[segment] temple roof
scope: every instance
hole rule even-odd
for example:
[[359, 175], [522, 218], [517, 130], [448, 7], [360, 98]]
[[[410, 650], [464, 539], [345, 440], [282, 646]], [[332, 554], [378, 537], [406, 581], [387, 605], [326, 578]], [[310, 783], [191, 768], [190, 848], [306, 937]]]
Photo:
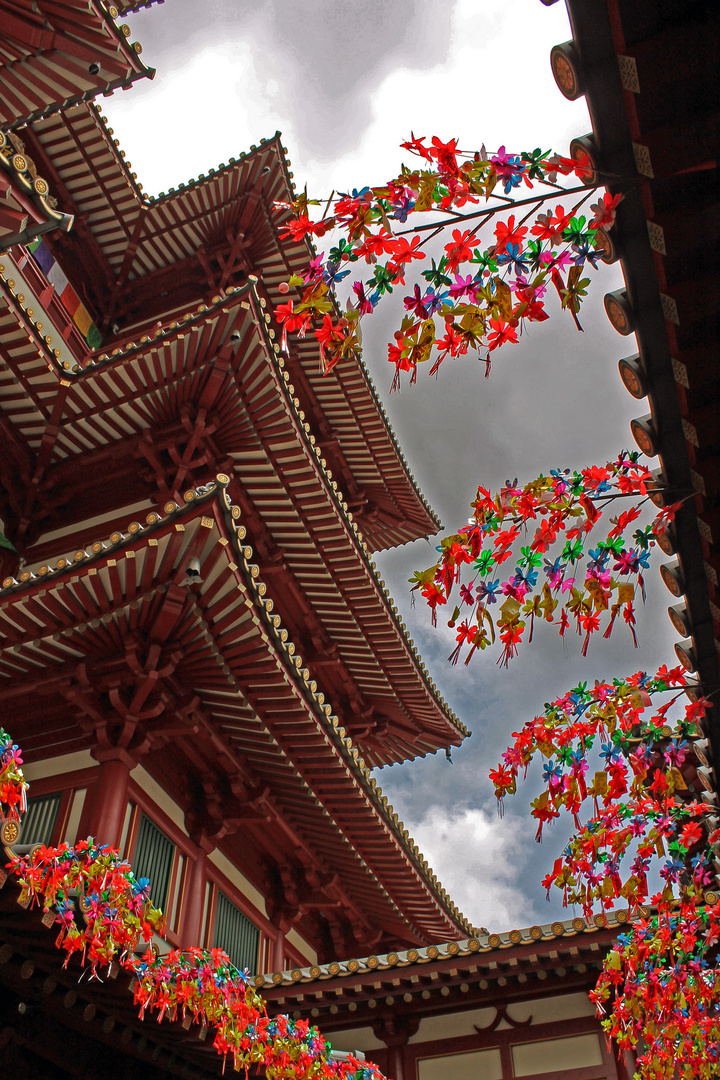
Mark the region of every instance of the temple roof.
[[334, 990], [344, 982], [361, 984], [370, 978], [374, 983], [390, 983], [399, 976], [403, 979], [417, 972], [424, 975], [431, 970], [442, 971], [471, 959], [480, 961], [477, 967], [488, 967], [495, 961], [493, 971], [503, 962], [503, 954], [511, 949], [516, 957], [519, 946], [527, 946], [535, 957], [563, 948], [567, 942], [578, 938], [594, 936], [605, 930], [616, 930], [628, 924], [628, 912], [623, 909], [596, 915], [591, 921], [582, 917], [493, 934], [485, 930], [468, 939], [435, 944], [419, 949], [410, 949], [339, 962], [334, 962], [255, 976], [254, 983], [268, 999], [280, 1003], [285, 988], [292, 987], [298, 992], [317, 991], [331, 1000]]
[[[565, 80], [565, 96], [585, 94], [593, 125], [593, 133], [581, 141], [611, 192], [624, 194], [611, 235], [625, 278], [626, 289], [606, 297], [606, 310], [615, 328], [624, 335], [636, 335], [638, 355], [620, 363], [624, 383], [637, 399], [647, 398], [650, 413], [631, 422], [634, 435], [646, 454], [657, 455], [668, 501], [685, 501], [662, 545], [668, 556], [677, 555], [660, 570], [675, 600], [668, 612], [682, 640], [675, 646], [682, 663], [699, 675], [704, 693], [712, 699], [720, 687], [720, 591], [720, 454], [717, 274], [707, 257], [720, 223], [718, 168], [718, 52], [720, 13], [716, 3], [639, 5], [631, 0], [567, 0], [575, 40], [560, 47], [577, 81]], [[716, 761], [720, 752], [720, 724], [709, 715], [711, 743]]]
[[254, 980], [274, 1014], [288, 1010], [296, 1018], [308, 1018], [333, 1040], [333, 1032], [372, 1029], [382, 1039], [383, 1026], [391, 1015], [394, 1031], [414, 1032], [422, 1018], [495, 1007], [497, 1025], [506, 1003], [576, 992], [587, 992], [594, 987], [604, 956], [620, 930], [628, 926], [628, 912], [622, 910], [598, 915], [590, 922], [581, 917], [497, 934], [482, 933], [465, 940], [400, 951], [258, 976]]
[[[182, 803], [198, 768], [224, 789], [243, 790], [257, 815], [255, 835], [252, 815], [231, 801], [222, 807], [222, 827], [240, 813], [243, 833], [228, 839], [228, 856], [251, 866], [255, 848], [267, 857], [267, 820], [282, 819], [296, 839], [272, 844], [272, 857], [310, 864], [327, 884], [327, 904], [351, 920], [358, 931], [380, 929], [386, 940], [422, 944], [472, 932], [427, 865], [390, 806], [277, 616], [271, 586], [264, 582], [227, 491], [228, 477], [222, 476], [201, 490], [186, 492], [182, 506], [172, 502], [147, 517], [60, 560], [57, 566], [26, 570], [0, 589], [0, 688], [4, 721], [22, 744], [29, 760], [86, 748], [120, 719], [116, 705], [106, 717], [101, 698], [107, 679], [119, 678], [118, 660], [147, 641], [160, 651], [159, 668], [166, 672], [153, 690], [163, 698], [160, 715], [148, 698], [142, 708], [150, 718], [139, 725], [127, 749], [143, 746], [143, 765]], [[199, 559], [199, 585], [184, 587], [190, 558]]]
[[[297, 623], [313, 674], [338, 698], [348, 701], [343, 717], [372, 766], [419, 756], [462, 741], [468, 733], [437, 692], [370, 558], [368, 548], [305, 417], [252, 282], [177, 322], [90, 360], [85, 367], [51, 352], [15, 281], [11, 288], [6, 271], [0, 271], [8, 306], [0, 324], [6, 367], [0, 370], [1, 436], [5, 441], [6, 490], [15, 514], [41, 524], [25, 557], [35, 566], [63, 550], [65, 534], [84, 542], [97, 538], [94, 518], [123, 504], [140, 503], [163, 481], [167, 447], [183, 439], [207, 455], [208, 467], [226, 462], [233, 494], [254, 514], [253, 539], [265, 546], [260, 555], [264, 574], [284, 589], [283, 610], [298, 606]], [[294, 600], [285, 585], [288, 572], [301, 594]], [[63, 516], [57, 516], [55, 491], [63, 495]]]
[[[139, 58], [140, 44], [128, 42], [129, 26], [116, 26], [111, 10], [85, 0], [4, 0], [2, 19], [2, 40], [0, 44], [0, 128], [14, 128], [121, 86], [127, 87], [138, 78], [154, 76], [154, 71], [146, 67]], [[140, 5], [120, 4], [127, 10]]]
[[[309, 245], [280, 243], [278, 231], [288, 213], [275, 213], [272, 203], [292, 198], [292, 175], [278, 134], [230, 162], [155, 198], [145, 198], [106, 121], [93, 105], [83, 105], [33, 125], [24, 135], [28, 148], [51, 183], [62, 207], [78, 219], [74, 231], [53, 247], [69, 277], [84, 284], [107, 327], [119, 322], [122, 335], [149, 319], [163, 318], [245, 281], [250, 272], [259, 277], [259, 289], [272, 305], [281, 298], [277, 286], [294, 271], [300, 271], [312, 254]], [[371, 549], [379, 550], [435, 533], [441, 524], [417, 488], [362, 359], [350, 358], [327, 378], [319, 372], [317, 343], [313, 335], [293, 345], [288, 360], [298, 396], [356, 513], [364, 514], [363, 529]]]

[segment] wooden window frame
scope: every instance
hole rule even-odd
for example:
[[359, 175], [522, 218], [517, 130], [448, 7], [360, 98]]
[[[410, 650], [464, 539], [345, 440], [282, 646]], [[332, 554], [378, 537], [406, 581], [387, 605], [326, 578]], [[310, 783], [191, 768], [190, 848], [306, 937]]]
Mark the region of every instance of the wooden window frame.
[[172, 916], [168, 920], [165, 936], [169, 944], [176, 948], [180, 948], [181, 942], [179, 932], [182, 922], [184, 900], [190, 866], [197, 856], [197, 848], [182, 829], [172, 820], [164, 810], [153, 801], [131, 776], [128, 783], [128, 803], [131, 809], [131, 815], [123, 850], [123, 856], [131, 863], [139, 827], [140, 813], [144, 813], [152, 822], [172, 843], [175, 849], [168, 891], [167, 912]]
[[89, 807], [91, 789], [98, 775], [99, 766], [78, 770], [72, 773], [58, 773], [32, 781], [30, 799], [61, 793], [62, 797], [49, 846], [59, 845], [67, 827], [75, 794], [80, 789], [86, 789], [85, 801], [81, 814], [78, 829], [78, 838], [82, 839], [85, 835], [83, 828]]
[[209, 905], [209, 916], [212, 912], [212, 916], [209, 920], [208, 948], [218, 947], [226, 951], [224, 944], [215, 945], [215, 934], [217, 922], [219, 897], [222, 895], [229, 904], [257, 931], [257, 941], [256, 952], [253, 964], [249, 966], [251, 976], [259, 975], [261, 968], [263, 955], [266, 950], [263, 947], [263, 934], [261, 929], [254, 920], [247, 915], [227, 894], [223, 888], [213, 885]]

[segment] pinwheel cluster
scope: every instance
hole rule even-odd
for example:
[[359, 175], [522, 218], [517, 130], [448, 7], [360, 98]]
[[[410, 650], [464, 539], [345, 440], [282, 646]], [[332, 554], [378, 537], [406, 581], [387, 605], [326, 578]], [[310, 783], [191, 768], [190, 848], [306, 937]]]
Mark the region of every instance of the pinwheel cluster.
[[[336, 245], [311, 259], [304, 275], [294, 274], [281, 290], [299, 289], [298, 295], [276, 306], [285, 346], [288, 332], [303, 335], [312, 328], [319, 343], [322, 370], [327, 373], [345, 356], [360, 351], [360, 320], [374, 311], [381, 299], [404, 285], [416, 262], [426, 260], [424, 248], [439, 233], [452, 230], [441, 257], [421, 273], [422, 282], [410, 282], [410, 294], [403, 298], [406, 313], [388, 348], [388, 360], [395, 366], [394, 388], [405, 371], [415, 381], [418, 364], [432, 360], [430, 374], [436, 373], [443, 360], [484, 349], [488, 374], [491, 354], [505, 343], [516, 343], [524, 324], [546, 320], [545, 293], [552, 287], [580, 330], [578, 311], [591, 279], [582, 276], [589, 266], [596, 267], [605, 249], [604, 230], [611, 228], [621, 196], [602, 195], [584, 216], [579, 212], [594, 190], [586, 183], [570, 189], [557, 184], [558, 175], [588, 179], [588, 161], [540, 151], [511, 154], [502, 146], [497, 153], [460, 151], [456, 140], [412, 138], [401, 146], [423, 159], [420, 168], [403, 166], [399, 175], [384, 185], [331, 196], [319, 221], [310, 220], [309, 207], [321, 205], [303, 194], [290, 203], [276, 202], [276, 211], [293, 213], [279, 234], [295, 243], [340, 233]], [[372, 275], [354, 281], [346, 309], [341, 314], [334, 301], [335, 288], [360, 262], [373, 266]], [[536, 193], [521, 200], [511, 194], [522, 186]], [[493, 235], [481, 240], [482, 229], [496, 217]], [[580, 195], [567, 210], [556, 200]], [[436, 212], [444, 216], [427, 224], [427, 215]], [[483, 202], [484, 210], [461, 212]]]
[[[261, 1063], [272, 1080], [384, 1080], [375, 1065], [349, 1057], [339, 1062], [332, 1058], [330, 1045], [307, 1021], [292, 1021], [288, 1016], [269, 1017], [263, 1000], [250, 985], [248, 974], [237, 970], [222, 950], [193, 948], [160, 956], [151, 948], [141, 947], [165, 931], [164, 915], [150, 903], [150, 881], [136, 878], [130, 865], [113, 849], [89, 839], [72, 846], [65, 843], [56, 848], [40, 844], [25, 855], [13, 855], [7, 868], [21, 883], [21, 902], [42, 903], [45, 912], [53, 912], [60, 929], [56, 944], [66, 951], [65, 967], [73, 954], [81, 954], [81, 962], [89, 964], [93, 976], [115, 961], [136, 976], [134, 994], [142, 1016], [148, 1011], [157, 1012], [157, 1021], [190, 1017], [193, 1022], [216, 1029], [215, 1046], [224, 1059], [230, 1056], [239, 1068]], [[26, 807], [25, 795], [28, 785], [22, 774], [20, 751], [0, 728], [0, 815], [16, 822]]]
[[[638, 1051], [638, 1076], [644, 1080], [670, 1080], [675, 1076], [708, 1078], [717, 1075], [720, 1033], [720, 978], [716, 973], [716, 947], [720, 937], [720, 906], [714, 893], [704, 891], [715, 882], [714, 870], [720, 845], [720, 823], [713, 807], [698, 796], [699, 725], [709, 706], [708, 700], [691, 700], [678, 710], [677, 703], [687, 690], [683, 669], [661, 667], [653, 677], [643, 672], [607, 683], [582, 684], [545, 706], [544, 712], [523, 726], [491, 775], [498, 799], [515, 792], [517, 779], [537, 756], [543, 757], [543, 790], [531, 805], [540, 838], [544, 823], [569, 813], [576, 831], [542, 884], [562, 888], [565, 905], [579, 903], [589, 917], [595, 904], [611, 909], [619, 899], [627, 903], [636, 921], [609, 952], [593, 995], [607, 1033], [622, 1047]], [[652, 872], [664, 882], [660, 892], [648, 897]], [[579, 817], [587, 807], [591, 811], [585, 823]]]
[[[83, 962], [88, 962], [94, 975], [99, 967], [109, 965], [115, 959], [132, 957], [141, 942], [150, 940], [154, 932], [163, 933], [164, 917], [150, 902], [150, 882], [146, 879], [136, 879], [130, 866], [113, 848], [97, 845], [89, 838], [72, 846], [65, 843], [56, 848], [40, 844], [27, 855], [13, 855], [9, 866], [22, 886], [21, 901], [42, 902], [46, 910], [54, 909], [61, 928], [57, 944], [67, 952], [66, 964], [73, 953], [81, 953]], [[84, 917], [79, 926], [75, 903], [76, 897]]]
[[351, 1058], [338, 1063], [330, 1057], [330, 1044], [326, 1043], [319, 1031], [307, 1021], [294, 1021], [287, 1016], [268, 1017], [262, 997], [252, 988], [246, 975], [237, 971], [225, 953], [218, 949], [207, 950], [192, 948], [160, 956], [149, 951], [134, 966], [136, 974], [135, 997], [142, 1017], [147, 1009], [157, 1010], [159, 1022], [166, 1013], [173, 1019], [190, 1016], [194, 1022], [216, 1029], [214, 1045], [224, 1058], [231, 1056], [237, 1069], [259, 1064], [264, 1065], [267, 1077], [331, 1080], [383, 1080], [375, 1066]]
[[[635, 530], [631, 541], [627, 534], [655, 482], [638, 454], [623, 452], [616, 461], [577, 472], [555, 470], [521, 487], [517, 480], [507, 483], [496, 496], [480, 486], [469, 523], [440, 543], [438, 563], [410, 577], [413, 592], [419, 590], [430, 608], [435, 625], [438, 607], [447, 603], [457, 586], [460, 600], [448, 623], [457, 627], [457, 647], [449, 659], [455, 664], [465, 648], [465, 663], [499, 639], [502, 649], [498, 662], [506, 665], [516, 654], [525, 636], [532, 641], [536, 619], [555, 624], [563, 637], [572, 623], [583, 640], [582, 651], [585, 656], [592, 634], [602, 630], [603, 615], [607, 615], [604, 637], [609, 637], [620, 611], [636, 645], [634, 603], [637, 584], [644, 599], [643, 571], [648, 567], [651, 550], [681, 504], [663, 507], [650, 525]], [[632, 499], [632, 505], [610, 521], [606, 535], [592, 549], [588, 538], [603, 520], [603, 510], [620, 499]], [[498, 571], [501, 565], [511, 559], [515, 561], [507, 577]], [[460, 580], [464, 567], [467, 580]], [[556, 557], [548, 557], [552, 547]]]
[[[707, 824], [709, 805], [688, 792], [697, 775], [693, 744], [699, 733], [697, 725], [710, 703], [700, 700], [686, 703], [678, 719], [670, 721], [667, 714], [685, 692], [684, 669], [661, 667], [653, 677], [643, 672], [608, 683], [582, 684], [545, 706], [544, 712], [522, 726], [491, 777], [498, 799], [515, 792], [517, 778], [538, 755], [544, 758], [542, 793], [532, 802], [532, 815], [538, 823], [538, 841], [544, 824], [568, 812], [577, 831], [542, 884], [563, 889], [565, 903], [580, 904], [588, 915], [596, 902], [608, 909], [621, 897], [633, 909], [647, 901], [650, 863], [657, 860], [668, 900], [672, 898], [674, 885], [689, 878], [702, 889], [712, 882], [711, 863], [717, 838]], [[649, 709], [657, 695], [666, 695], [667, 700]], [[593, 811], [583, 824], [580, 815], [589, 806]], [[599, 768], [591, 770], [593, 758]], [[625, 859], [632, 860], [625, 872]]]
[[718, 1075], [720, 1064], [720, 976], [715, 955], [720, 935], [720, 903], [706, 901], [698, 890], [687, 890], [682, 902], [672, 908], [663, 904], [656, 915], [638, 920], [626, 934], [621, 935], [607, 957], [597, 987], [590, 995], [602, 1016], [609, 1001], [613, 1002], [612, 1013], [603, 1020], [604, 1031], [621, 1047], [636, 1051], [638, 1074], [645, 1080], [710, 1080]]
[[0, 726], [0, 821], [10, 820], [18, 821], [27, 808], [27, 793], [28, 784], [24, 779], [21, 767], [22, 763], [20, 748], [12, 743], [10, 736]]

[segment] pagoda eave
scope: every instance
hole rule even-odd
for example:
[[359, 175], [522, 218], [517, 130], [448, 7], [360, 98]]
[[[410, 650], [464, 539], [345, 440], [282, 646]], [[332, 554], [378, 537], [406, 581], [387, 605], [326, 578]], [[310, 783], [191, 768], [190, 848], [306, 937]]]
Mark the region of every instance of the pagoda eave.
[[[272, 209], [274, 201], [288, 201], [292, 182], [279, 134], [260, 143], [254, 150], [170, 192], [145, 200], [127, 165], [118, 152], [103, 118], [92, 105], [33, 124], [29, 133], [39, 157], [63, 162], [49, 178], [66, 206], [92, 223], [76, 239], [70, 234], [56, 250], [71, 265], [89, 245], [99, 265], [94, 284], [98, 309], [129, 327], [158, 314], [167, 290], [177, 291], [179, 268], [187, 291], [186, 302], [221, 294], [228, 284], [241, 284], [252, 273], [260, 275], [270, 304], [281, 298], [276, 285], [301, 268], [309, 250], [302, 244], [288, 257], [277, 236], [284, 217]], [[318, 373], [317, 346], [313, 335], [293, 346], [288, 362], [302, 407], [314, 422], [336, 476], [361, 515], [366, 510], [362, 526], [373, 551], [436, 533], [441, 525], [418, 490], [363, 362], [352, 358], [329, 379]], [[81, 145], [90, 158], [93, 170], [89, 175], [82, 167]]]
[[[317, 642], [302, 645], [314, 675], [328, 685], [327, 663], [342, 664], [329, 684], [358, 702], [344, 719], [372, 765], [385, 764], [461, 743], [467, 732], [438, 696], [372, 563], [364, 540], [309, 428], [284, 362], [274, 346], [267, 316], [251, 285], [199, 308], [190, 318], [123, 343], [109, 355], [87, 356], [84, 365], [47, 356], [37, 330], [33, 342], [23, 331], [34, 326], [16, 295], [7, 297], [19, 321], [7, 338], [14, 372], [28, 379], [37, 408], [33, 414], [24, 402], [14, 437], [24, 436], [34, 454], [42, 442], [47, 456], [51, 447], [56, 462], [43, 473], [28, 465], [40, 504], [53, 505], [56, 490], [66, 502], [65, 511], [53, 510], [42, 532], [63, 536], [85, 514], [89, 499], [100, 514], [121, 489], [127, 501], [141, 506], [151, 492], [167, 483], [158, 459], [185, 429], [185, 438], [201, 438], [210, 476], [220, 464], [229, 469], [231, 494], [244, 509], [256, 540], [268, 553], [260, 559], [264, 575], [287, 574], [299, 625], [311, 617], [327, 644], [336, 642], [336, 656]], [[48, 560], [58, 551], [63, 541], [44, 540], [41, 532], [25, 554], [34, 566]], [[176, 411], [167, 412], [166, 391], [172, 387], [172, 397], [192, 412], [181, 423]], [[43, 409], [43, 400], [52, 400], [60, 425]], [[197, 419], [205, 414], [214, 416], [207, 435]], [[15, 426], [15, 412], [8, 398], [6, 420]], [[87, 478], [92, 463], [97, 482]], [[308, 600], [321, 617], [309, 614]]]
[[[129, 43], [110, 15], [99, 3], [80, 0], [35, 0], [32, 4], [24, 0], [11, 0], [3, 17], [4, 40], [0, 61], [0, 128], [9, 130], [119, 87], [131, 85], [138, 78], [154, 76], [154, 70], [145, 66], [139, 57], [140, 47]], [[62, 97], [58, 99], [57, 92], [61, 87]]]
[[[345, 911], [354, 908], [349, 895], [392, 940], [428, 941], [461, 932], [465, 922], [444, 896], [384, 798], [380, 797], [368, 770], [274, 614], [272, 598], [260, 576], [223, 486], [213, 485], [187, 496], [184, 505], [148, 515], [148, 524], [132, 523], [127, 531], [63, 561], [55, 570], [22, 571], [19, 582], [0, 590], [0, 624], [6, 645], [0, 652], [0, 675], [26, 686], [28, 693], [5, 701], [8, 725], [19, 709], [30, 738], [30, 759], [65, 751], [72, 733], [52, 699], [70, 703], [78, 738], [85, 731], [89, 747], [104, 723], [97, 695], [128, 681], [120, 658], [128, 654], [122, 639], [130, 634], [141, 665], [145, 639], [161, 648], [170, 681], [156, 684], [163, 710], [162, 722], [142, 722], [133, 738], [142, 754], [166, 753], [176, 711], [186, 718], [187, 736], [211, 723], [256, 788], [268, 784], [278, 813], [301, 835], [311, 837], [310, 848], [338, 873], [349, 893], [343, 901]], [[189, 558], [198, 558], [203, 583], [198, 592], [181, 586]], [[32, 682], [40, 673], [57, 676], [55, 686], [48, 680], [38, 697]], [[323, 780], [334, 773], [344, 780], [335, 788], [323, 788]], [[33, 716], [44, 718], [33, 739]], [[53, 718], [62, 726], [54, 733]]]

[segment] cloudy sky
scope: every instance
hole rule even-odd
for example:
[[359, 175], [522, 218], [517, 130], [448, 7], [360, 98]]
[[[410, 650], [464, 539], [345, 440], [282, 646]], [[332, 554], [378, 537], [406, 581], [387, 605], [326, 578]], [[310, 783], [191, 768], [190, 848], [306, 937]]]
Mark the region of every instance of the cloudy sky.
[[[566, 150], [570, 139], [591, 129], [584, 100], [569, 104], [559, 93], [550, 73], [549, 49], [571, 36], [563, 3], [547, 8], [534, 0], [338, 0], [263, 0], [170, 0], [130, 17], [131, 39], [143, 43], [143, 60], [157, 68], [156, 79], [102, 103], [118, 138], [147, 192], [155, 193], [193, 177], [280, 130], [298, 183], [318, 195], [384, 181], [397, 172], [401, 156], [398, 145], [410, 133], [459, 138], [463, 147]], [[407, 579], [412, 570], [434, 563], [434, 548], [423, 541], [378, 557], [379, 566], [442, 693], [473, 733], [449, 764], [442, 755], [382, 771], [378, 780], [459, 907], [474, 923], [498, 931], [563, 915], [558, 899], [548, 903], [539, 883], [568, 838], [566, 827], [557, 823], [536, 846], [528, 806], [538, 779], [530, 776], [498, 821], [488, 770], [496, 765], [512, 731], [579, 680], [606, 678], [671, 661], [674, 636], [665, 611], [669, 600], [655, 569], [649, 576], [649, 603], [639, 614], [639, 650], [619, 627], [609, 642], [594, 643], [584, 660], [575, 638], [565, 647], [549, 626], [505, 672], [490, 657], [453, 668], [445, 661], [454, 645], [454, 633], [442, 623], [433, 631], [424, 606], [411, 607]], [[388, 395], [391, 373], [385, 358], [394, 312], [376, 317], [377, 325], [364, 328], [365, 357], [419, 485], [450, 531], [465, 521], [478, 483], [495, 487], [516, 476], [524, 482], [551, 468], [605, 462], [631, 443], [628, 420], [646, 410], [621, 387], [616, 361], [636, 351], [634, 339], [619, 338], [603, 314], [602, 295], [623, 283], [618, 268], [601, 267], [582, 312], [583, 334], [560, 312], [525, 336], [520, 346], [503, 349], [486, 381], [483, 366], [468, 358], [398, 394]]]

